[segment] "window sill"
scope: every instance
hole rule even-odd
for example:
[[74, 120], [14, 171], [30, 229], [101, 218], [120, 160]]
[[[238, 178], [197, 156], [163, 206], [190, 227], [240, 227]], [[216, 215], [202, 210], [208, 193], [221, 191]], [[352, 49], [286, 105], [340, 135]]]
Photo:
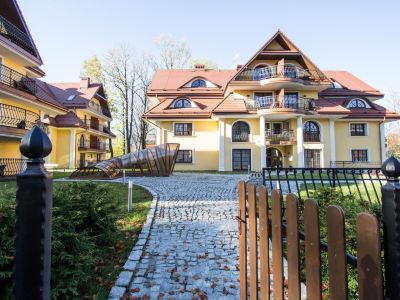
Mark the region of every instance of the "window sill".
[[196, 137], [195, 135], [175, 135], [174, 133], [173, 137], [181, 137], [185, 138]]

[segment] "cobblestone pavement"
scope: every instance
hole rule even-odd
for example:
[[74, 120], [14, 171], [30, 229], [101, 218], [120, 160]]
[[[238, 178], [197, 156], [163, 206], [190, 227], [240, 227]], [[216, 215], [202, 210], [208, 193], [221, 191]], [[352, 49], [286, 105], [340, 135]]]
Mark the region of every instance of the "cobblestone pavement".
[[239, 272], [237, 268], [238, 250], [238, 242], [237, 223], [235, 219], [237, 212], [237, 199], [236, 186], [240, 179], [247, 179], [246, 175], [220, 175], [179, 173], [167, 178], [133, 178], [134, 183], [150, 188], [153, 192], [159, 194], [160, 198], [148, 240], [134, 271], [134, 276], [129, 291], [132, 299], [239, 299]]

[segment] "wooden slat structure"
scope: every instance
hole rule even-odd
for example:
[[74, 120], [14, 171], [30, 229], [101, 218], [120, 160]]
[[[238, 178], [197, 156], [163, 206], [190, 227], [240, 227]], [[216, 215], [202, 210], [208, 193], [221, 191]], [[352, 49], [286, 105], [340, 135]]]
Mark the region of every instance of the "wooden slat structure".
[[[311, 199], [307, 199], [302, 210], [297, 196], [292, 193], [283, 198], [279, 190], [271, 190], [271, 207], [268, 201], [269, 197], [265, 187], [261, 186], [257, 197], [255, 186], [241, 181], [239, 185], [239, 213], [237, 218], [239, 226], [240, 294], [241, 299], [287, 299], [291, 300], [306, 299], [322, 299], [321, 269], [324, 267], [321, 260], [321, 251], [328, 251], [329, 299], [348, 299], [348, 294], [346, 240], [344, 211], [338, 206], [329, 206], [325, 217], [327, 224], [327, 248], [320, 238], [320, 212], [317, 201]], [[369, 213], [361, 213], [357, 219], [357, 269], [359, 280], [359, 299], [365, 300], [374, 299], [383, 300], [383, 283], [381, 257], [381, 244], [378, 219]], [[304, 254], [305, 270], [301, 268], [301, 254]], [[306, 284], [306, 289], [301, 288], [302, 284]], [[304, 212], [301, 219], [300, 211]], [[304, 245], [299, 241], [304, 240]], [[304, 229], [302, 232], [300, 223]], [[286, 258], [287, 264], [283, 263]], [[287, 265], [287, 270], [283, 269]]]

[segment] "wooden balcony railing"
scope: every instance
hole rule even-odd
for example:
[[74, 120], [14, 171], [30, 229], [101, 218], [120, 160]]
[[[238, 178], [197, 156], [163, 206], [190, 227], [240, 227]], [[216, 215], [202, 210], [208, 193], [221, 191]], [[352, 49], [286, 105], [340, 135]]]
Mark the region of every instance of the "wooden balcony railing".
[[108, 134], [112, 133], [108, 125], [104, 124], [100, 124], [97, 122], [92, 122], [89, 120], [84, 120], [83, 118], [82, 122], [90, 129], [94, 130]]
[[0, 126], [4, 126], [16, 128], [29, 130], [35, 125], [41, 128], [47, 132], [47, 125], [42, 123], [40, 120], [40, 116], [36, 113], [31, 111], [14, 106], [0, 103]]
[[246, 99], [245, 104], [247, 109], [254, 109], [258, 110], [265, 109], [276, 109], [283, 108], [299, 110], [306, 111], [314, 111], [316, 108], [315, 104], [315, 100], [311, 98], [298, 97], [293, 95], [285, 95], [282, 100], [276, 96], [269, 96], [259, 97], [256, 99]]
[[0, 35], [3, 36], [11, 41], [16, 45], [33, 55], [36, 55], [34, 47], [28, 35], [2, 16], [0, 16]]
[[80, 140], [78, 144], [78, 149], [79, 151], [88, 150], [92, 150], [109, 151], [109, 146], [108, 142], [104, 142], [90, 141], [86, 139], [84, 140]]

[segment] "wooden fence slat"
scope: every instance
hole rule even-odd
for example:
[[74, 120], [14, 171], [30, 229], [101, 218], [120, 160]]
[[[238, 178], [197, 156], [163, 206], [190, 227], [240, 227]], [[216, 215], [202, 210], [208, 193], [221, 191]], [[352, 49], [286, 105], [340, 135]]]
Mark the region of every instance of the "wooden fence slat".
[[257, 238], [257, 223], [256, 200], [256, 193], [254, 184], [247, 184], [248, 196], [248, 204], [249, 226], [249, 245], [250, 267], [249, 281], [250, 289], [250, 300], [258, 300], [258, 261]]
[[381, 257], [381, 245], [379, 227], [379, 223], [375, 216], [367, 213], [360, 213], [357, 218], [357, 260], [359, 299], [364, 300], [383, 300], [383, 283]]
[[269, 229], [268, 218], [268, 200], [267, 191], [265, 186], [261, 186], [259, 190], [259, 200], [258, 204], [259, 206], [259, 219], [260, 251], [260, 299], [264, 299], [266, 300], [270, 299], [270, 287], [269, 252], [269, 238], [268, 233]]
[[338, 299], [348, 299], [347, 275], [347, 271], [345, 229], [345, 225], [344, 214], [342, 208], [331, 204], [327, 209], [327, 229], [328, 251], [328, 264], [329, 286], [329, 299], [337, 300]]
[[240, 180], [238, 189], [239, 203], [239, 221], [238, 219], [239, 225], [239, 257], [240, 279], [240, 299], [243, 300], [247, 299], [247, 288], [248, 290], [247, 281], [247, 239], [246, 216], [246, 195], [245, 182]]
[[300, 262], [299, 251], [299, 232], [298, 209], [298, 200], [296, 195], [292, 194], [288, 194], [286, 198], [286, 217], [287, 227], [286, 231], [287, 243], [287, 252], [288, 274], [288, 299], [293, 300], [300, 299], [301, 295], [300, 288], [300, 267], [299, 260]]
[[282, 235], [282, 209], [281, 194], [279, 190], [275, 189], [272, 192], [272, 256], [273, 290], [274, 299], [277, 300], [283, 299], [284, 295], [283, 275], [283, 258]]
[[320, 235], [319, 214], [319, 210], [318, 205], [315, 201], [311, 199], [306, 199], [304, 206], [304, 222], [305, 244], [305, 253], [306, 275], [306, 281], [307, 299], [317, 300], [321, 298], [321, 267], [320, 244]]

